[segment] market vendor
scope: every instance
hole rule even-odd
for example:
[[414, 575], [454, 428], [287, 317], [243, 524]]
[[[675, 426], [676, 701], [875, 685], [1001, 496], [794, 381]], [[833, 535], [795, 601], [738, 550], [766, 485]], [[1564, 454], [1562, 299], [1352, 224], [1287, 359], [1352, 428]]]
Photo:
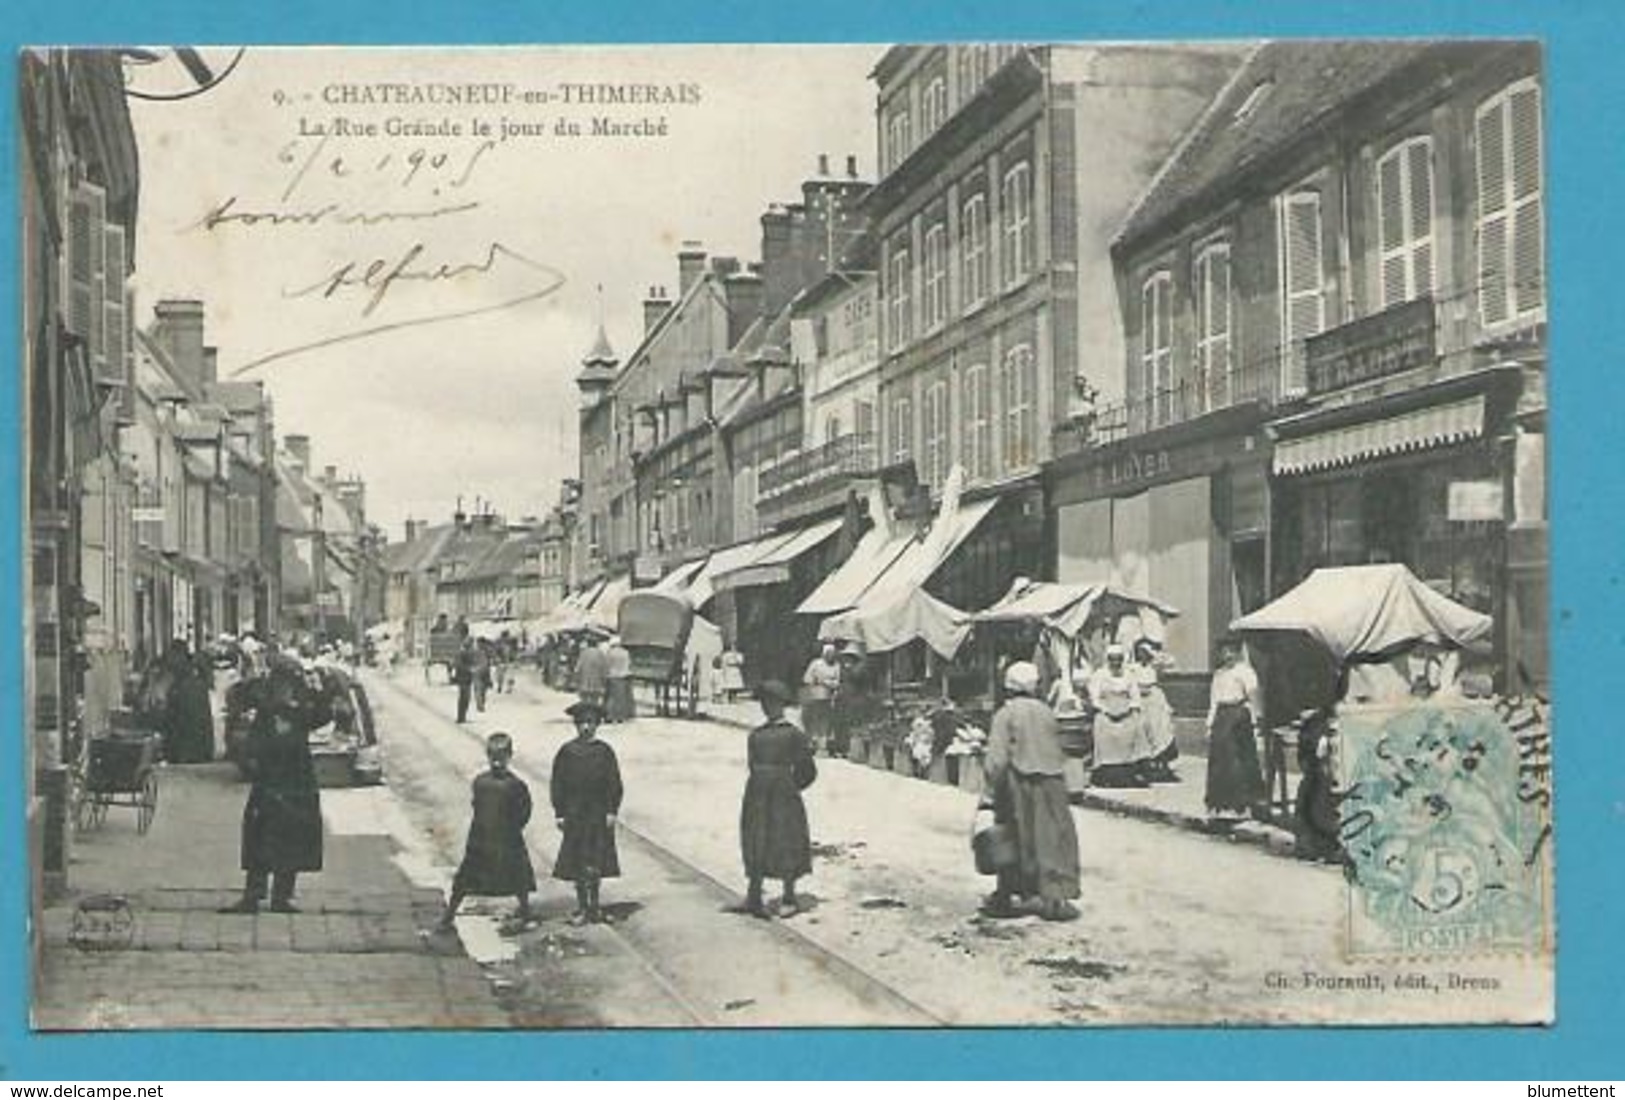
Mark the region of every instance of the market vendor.
[[1170, 765], [1178, 756], [1172, 709], [1160, 684], [1160, 672], [1174, 664], [1159, 644], [1149, 638], [1141, 637], [1133, 645], [1134, 661], [1132, 671], [1138, 686], [1148, 752], [1151, 754], [1146, 773], [1153, 782], [1171, 782], [1177, 779]]
[[803, 675], [801, 715], [806, 734], [811, 739], [815, 752], [827, 752], [830, 746], [834, 700], [841, 683], [842, 671], [835, 644], [825, 641], [819, 655], [810, 662]]
[[1104, 664], [1091, 675], [1088, 681], [1088, 694], [1093, 709], [1094, 763], [1091, 779], [1092, 785], [1104, 787], [1143, 787], [1149, 784], [1148, 772], [1154, 755], [1146, 733], [1139, 680], [1127, 670], [1125, 648], [1115, 643], [1107, 646]]

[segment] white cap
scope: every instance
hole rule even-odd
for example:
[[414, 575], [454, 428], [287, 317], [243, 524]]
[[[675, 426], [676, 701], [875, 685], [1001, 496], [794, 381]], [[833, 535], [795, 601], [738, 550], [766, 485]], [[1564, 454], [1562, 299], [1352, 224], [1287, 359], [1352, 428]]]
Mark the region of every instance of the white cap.
[[1040, 680], [1038, 669], [1030, 662], [1014, 662], [1006, 670], [1004, 676], [1005, 691], [1031, 695], [1036, 694]]

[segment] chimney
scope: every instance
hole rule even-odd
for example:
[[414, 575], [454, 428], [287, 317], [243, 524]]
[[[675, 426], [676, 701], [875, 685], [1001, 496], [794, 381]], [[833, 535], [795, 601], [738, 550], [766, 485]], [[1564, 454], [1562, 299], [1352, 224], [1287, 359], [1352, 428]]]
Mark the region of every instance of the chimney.
[[829, 155], [826, 153], [819, 153], [817, 160], [817, 175], [820, 177], [829, 177]]
[[335, 465], [325, 465], [324, 470], [323, 481], [326, 486], [336, 486], [338, 482], [337, 473], [337, 469]]
[[204, 380], [205, 361], [204, 344], [204, 306], [201, 301], [190, 299], [162, 299], [154, 307], [156, 320], [151, 333], [185, 383], [195, 390]]
[[741, 265], [737, 258], [730, 256], [716, 256], [711, 259], [710, 265], [712, 272], [717, 276], [725, 279], [741, 270]]
[[212, 346], [205, 346], [202, 350], [202, 379], [205, 383], [212, 384], [218, 382], [218, 367], [217, 363], [218, 349]]
[[419, 521], [409, 518], [405, 520], [405, 530], [404, 541], [410, 543], [416, 541], [420, 534]]
[[706, 253], [700, 241], [684, 241], [678, 254], [679, 280], [679, 298], [685, 297], [695, 284], [702, 278], [705, 268]]
[[664, 287], [650, 287], [647, 298], [643, 301], [643, 315], [645, 327], [645, 334], [650, 333], [670, 309], [672, 304]]
[[302, 434], [291, 434], [284, 437], [284, 448], [305, 471], [310, 471], [310, 436]]
[[761, 277], [754, 273], [737, 271], [725, 277], [724, 287], [728, 316], [728, 333], [727, 342], [729, 347], [736, 345], [750, 325], [763, 315], [765, 289]]
[[761, 254], [762, 258], [762, 279], [764, 288], [763, 311], [773, 315], [793, 297], [798, 288], [794, 287], [795, 214], [789, 207], [776, 203], [769, 206], [760, 219], [762, 230]]

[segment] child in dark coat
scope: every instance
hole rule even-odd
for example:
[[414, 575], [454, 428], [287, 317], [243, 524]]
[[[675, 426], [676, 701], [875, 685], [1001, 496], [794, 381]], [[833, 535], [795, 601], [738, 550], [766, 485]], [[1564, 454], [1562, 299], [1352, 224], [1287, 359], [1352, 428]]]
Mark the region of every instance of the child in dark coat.
[[509, 769], [514, 751], [512, 737], [499, 731], [488, 738], [486, 748], [490, 768], [475, 778], [472, 785], [473, 813], [463, 859], [453, 880], [452, 892], [439, 928], [448, 931], [465, 896], [512, 896], [518, 900], [517, 920], [522, 923], [530, 919], [529, 895], [537, 887], [523, 832], [532, 812], [532, 801], [528, 786]]
[[604, 922], [599, 901], [599, 881], [620, 875], [614, 828], [624, 792], [615, 752], [594, 735], [604, 716], [604, 708], [596, 701], [583, 699], [566, 710], [576, 725], [577, 737], [560, 747], [553, 764], [551, 776], [551, 799], [562, 838], [553, 877], [574, 882], [579, 906], [570, 923]]

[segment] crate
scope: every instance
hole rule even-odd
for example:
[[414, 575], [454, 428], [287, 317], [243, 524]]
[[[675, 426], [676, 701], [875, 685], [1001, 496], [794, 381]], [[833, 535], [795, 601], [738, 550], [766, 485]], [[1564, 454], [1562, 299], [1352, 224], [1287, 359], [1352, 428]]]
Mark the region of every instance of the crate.
[[338, 788], [352, 786], [353, 758], [351, 752], [319, 752], [313, 754], [314, 770], [318, 786], [322, 788]]

